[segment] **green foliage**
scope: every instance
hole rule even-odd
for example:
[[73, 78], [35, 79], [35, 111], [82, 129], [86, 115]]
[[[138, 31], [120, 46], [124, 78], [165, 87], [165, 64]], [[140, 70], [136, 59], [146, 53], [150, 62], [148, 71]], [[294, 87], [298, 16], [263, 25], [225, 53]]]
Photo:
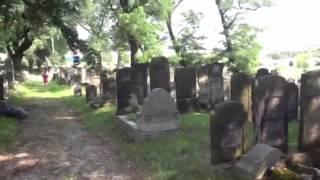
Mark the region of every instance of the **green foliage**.
[[233, 33], [232, 31], [232, 39], [234, 50], [234, 56], [236, 61], [228, 65], [231, 65], [229, 66], [232, 71], [241, 71], [250, 73], [254, 73], [256, 68], [258, 64], [258, 60], [261, 49], [261, 45], [257, 42], [256, 38], [257, 30], [253, 28], [246, 24], [240, 24], [240, 26], [239, 24]]
[[297, 67], [303, 70], [303, 72], [306, 72], [309, 66], [309, 63], [308, 62], [311, 58], [312, 57], [310, 53], [306, 52], [308, 53], [300, 53], [295, 56], [295, 60], [297, 64]]

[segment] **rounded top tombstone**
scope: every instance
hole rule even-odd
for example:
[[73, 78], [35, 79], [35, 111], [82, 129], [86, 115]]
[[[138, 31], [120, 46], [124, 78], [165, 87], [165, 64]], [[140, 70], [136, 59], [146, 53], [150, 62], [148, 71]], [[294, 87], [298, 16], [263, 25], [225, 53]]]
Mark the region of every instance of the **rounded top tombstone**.
[[266, 76], [270, 75], [269, 70], [265, 68], [260, 68], [259, 70], [258, 68], [256, 75], [256, 79]]
[[142, 114], [147, 115], [158, 115], [177, 112], [176, 105], [173, 99], [168, 92], [164, 89], [158, 88], [156, 88], [152, 90], [150, 94], [144, 101], [142, 107]]
[[169, 63], [167, 58], [163, 56], [161, 56], [153, 58], [150, 64], [150, 68], [153, 69], [169, 69]]

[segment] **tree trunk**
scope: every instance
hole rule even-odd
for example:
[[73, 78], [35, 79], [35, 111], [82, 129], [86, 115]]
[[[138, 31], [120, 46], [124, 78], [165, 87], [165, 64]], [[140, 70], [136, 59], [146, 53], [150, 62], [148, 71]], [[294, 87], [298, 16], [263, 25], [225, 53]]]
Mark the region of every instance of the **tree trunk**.
[[99, 75], [102, 71], [102, 58], [100, 50], [98, 53], [97, 51], [97, 68]]
[[15, 72], [21, 72], [22, 70], [22, 62], [23, 54], [21, 53], [19, 53], [17, 54], [12, 55], [14, 56], [10, 56], [12, 60], [13, 64], [13, 65]]
[[173, 31], [172, 26], [171, 18], [171, 14], [169, 14], [166, 23], [170, 38], [174, 49], [177, 56], [180, 56], [180, 51], [181, 53], [180, 47], [181, 46], [179, 46]]
[[216, 3], [220, 17], [223, 29], [223, 35], [225, 36], [226, 44], [226, 51], [228, 54], [228, 58], [230, 63], [233, 63], [235, 60], [233, 49], [233, 45], [230, 36], [230, 30], [227, 22], [225, 16], [225, 12], [221, 6], [221, 2], [220, 0], [216, 0]]
[[131, 67], [133, 67], [133, 64], [137, 63], [136, 56], [137, 53], [139, 48], [139, 44], [137, 40], [136, 41], [135, 37], [131, 36], [128, 41], [130, 46], [131, 56]]

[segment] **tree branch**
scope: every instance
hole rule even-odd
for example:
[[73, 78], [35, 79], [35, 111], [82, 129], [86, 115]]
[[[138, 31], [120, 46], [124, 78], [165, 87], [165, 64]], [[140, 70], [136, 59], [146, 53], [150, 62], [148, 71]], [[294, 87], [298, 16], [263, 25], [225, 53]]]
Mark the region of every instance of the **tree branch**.
[[174, 9], [173, 7], [172, 12], [179, 7], [179, 5], [185, 0], [180, 0], [174, 5]]

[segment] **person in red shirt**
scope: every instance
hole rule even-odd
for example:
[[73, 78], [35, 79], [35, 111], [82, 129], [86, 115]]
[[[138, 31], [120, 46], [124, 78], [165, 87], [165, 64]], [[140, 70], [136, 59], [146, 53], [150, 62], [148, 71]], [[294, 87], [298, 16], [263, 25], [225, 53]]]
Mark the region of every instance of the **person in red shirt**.
[[44, 86], [47, 86], [48, 82], [48, 69], [46, 68], [44, 68], [42, 75]]

